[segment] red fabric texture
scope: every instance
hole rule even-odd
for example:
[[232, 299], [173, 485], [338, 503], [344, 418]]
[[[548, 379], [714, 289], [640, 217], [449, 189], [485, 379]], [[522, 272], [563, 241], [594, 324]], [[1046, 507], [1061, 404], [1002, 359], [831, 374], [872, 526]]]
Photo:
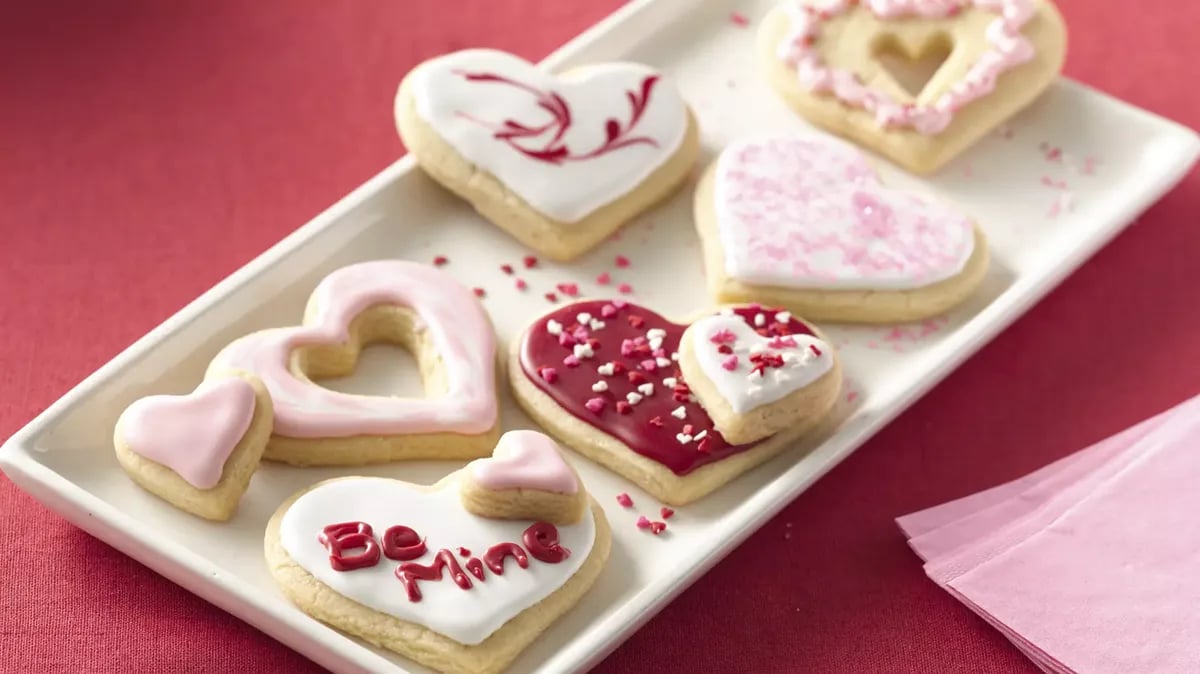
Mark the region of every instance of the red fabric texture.
[[[390, 117], [394, 86], [411, 65], [436, 53], [468, 46], [493, 46], [536, 59], [616, 8], [619, 0], [455, 0], [392, 2], [289, 0], [94, 3], [83, 0], [24, 1], [0, 6], [0, 335], [0, 436], [7, 436], [134, 339], [402, 154]], [[1000, 636], [927, 579], [892, 518], [1014, 478], [1198, 393], [1200, 313], [1193, 310], [1199, 279], [1200, 174], [1195, 173], [1034, 310], [794, 503], [612, 654], [597, 671], [1034, 672], [1034, 667]], [[66, 523], [0, 478], [0, 648], [0, 671], [53, 672], [320, 671], [302, 657]], [[1200, 60], [1200, 3], [1057, 0], [1072, 30], [1067, 74], [1195, 128], [1200, 126], [1200, 92], [1189, 75]]]

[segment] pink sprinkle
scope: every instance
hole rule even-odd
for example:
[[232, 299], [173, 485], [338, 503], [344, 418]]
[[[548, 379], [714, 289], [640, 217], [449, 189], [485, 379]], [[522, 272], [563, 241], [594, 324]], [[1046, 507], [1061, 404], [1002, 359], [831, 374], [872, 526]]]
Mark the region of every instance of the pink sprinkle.
[[731, 23], [739, 27], [745, 27], [750, 24], [748, 18], [739, 12], [732, 12], [729, 17]]
[[657, 365], [654, 359], [648, 359], [643, 361], [642, 361], [640, 365], [642, 369], [648, 372], [653, 372], [657, 369]]
[[614, 263], [619, 268], [626, 268], [630, 266], [630, 260], [623, 255], [616, 255]]
[[518, 277], [515, 282], [516, 289], [522, 291], [528, 288], [526, 281]]
[[630, 339], [623, 339], [621, 346], [621, 355], [627, 357], [633, 354], [636, 350], [636, 346], [634, 341]]
[[660, 513], [661, 517], [665, 520], [670, 518], [676, 513], [673, 509], [664, 506], [660, 509]]
[[617, 503], [625, 508], [629, 508], [633, 506], [633, 501], [631, 497], [626, 493], [621, 493], [616, 496]]
[[559, 334], [558, 339], [560, 346], [571, 347], [578, 343], [578, 340], [573, 335], [565, 332]]
[[633, 292], [633, 288], [630, 284], [626, 283], [622, 283], [617, 286], [618, 293], [619, 292], [622, 294], [630, 294]]
[[715, 344], [723, 344], [736, 342], [736, 335], [731, 331], [727, 329], [721, 329], [715, 333], [710, 337], [710, 341]]
[[616, 404], [616, 408], [618, 413], [623, 415], [628, 414], [632, 412], [632, 405], [628, 402], [624, 400], [619, 400]]
[[482, 298], [486, 297], [486, 291], [480, 287], [476, 287], [472, 289], [476, 297]]
[[539, 375], [548, 383], [554, 383], [557, 379], [557, 371], [551, 367], [542, 367], [538, 369]]
[[534, 255], [528, 255], [523, 258], [523, 263], [525, 268], [533, 268], [538, 264], [538, 260]]
[[629, 304], [625, 301], [620, 299], [615, 299], [610, 302], [617, 310], [624, 308]]
[[502, 272], [508, 275], [512, 275], [514, 272], [514, 268], [509, 264], [504, 264], [500, 266]]
[[640, 529], [647, 529], [651, 528], [651, 523], [649, 519], [644, 516], [639, 516], [636, 522], [636, 526]]
[[580, 363], [579, 359], [572, 353], [564, 358], [563, 362], [567, 367], [571, 368], [578, 367]]
[[595, 397], [585, 401], [585, 408], [597, 415], [599, 415], [603, 410], [605, 406], [605, 400], [599, 397]]
[[552, 292], [548, 292], [544, 294], [545, 299], [552, 303], [557, 303], [558, 299], [557, 295]]
[[1062, 156], [1062, 152], [1060, 148], [1054, 147], [1047, 151], [1045, 156], [1047, 160], [1052, 161], [1059, 161]]
[[617, 314], [618, 312], [617, 308], [611, 304], [606, 304], [601, 307], [600, 313], [603, 318], [611, 318]]
[[653, 535], [658, 535], [667, 528], [666, 522], [656, 521], [650, 523], [650, 530]]
[[560, 283], [556, 285], [556, 289], [563, 294], [569, 297], [576, 297], [579, 293], [578, 285], [574, 283]]
[[722, 368], [728, 371], [732, 371], [737, 369], [738, 365], [738, 359], [737, 355], [730, 355], [725, 359], [721, 363]]
[[449, 262], [449, 259], [445, 256], [439, 255], [433, 258], [433, 262], [434, 266], [443, 266]]
[[776, 349], [789, 348], [793, 348], [797, 346], [796, 340], [792, 336], [784, 337], [777, 336], [768, 342], [768, 347]]
[[852, 403], [859, 397], [859, 393], [856, 391], [851, 391], [846, 395], [846, 400], [848, 403]]
[[607, 272], [603, 272], [596, 277], [595, 282], [599, 285], [608, 285], [611, 281], [611, 275]]

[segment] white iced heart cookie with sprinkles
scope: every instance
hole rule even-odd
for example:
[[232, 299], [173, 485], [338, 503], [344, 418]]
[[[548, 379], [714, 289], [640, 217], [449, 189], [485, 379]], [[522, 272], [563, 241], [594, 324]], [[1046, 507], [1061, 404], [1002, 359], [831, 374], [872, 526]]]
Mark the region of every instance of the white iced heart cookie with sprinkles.
[[155, 395], [136, 400], [119, 417], [114, 430], [114, 447], [119, 463], [136, 483], [148, 491], [181, 509], [206, 519], [224, 521], [232, 516], [259, 463], [272, 427], [272, 402], [262, 382], [253, 376], [229, 372], [215, 372], [193, 392], [183, 395]]
[[472, 204], [483, 216], [531, 248], [552, 259], [566, 262], [588, 250], [628, 221], [670, 194], [683, 182], [699, 154], [698, 129], [693, 115], [672, 83], [650, 67], [629, 63], [596, 64], [554, 76], [509, 53], [474, 48], [441, 56], [419, 65], [403, 80], [396, 98], [396, 123], [407, 148], [431, 177]]
[[863, 153], [847, 143], [828, 136], [812, 133], [741, 140], [727, 147], [702, 177], [695, 196], [695, 220], [702, 241], [709, 291], [719, 303], [759, 302], [783, 307], [813, 320], [847, 322], [890, 323], [917, 320], [940, 314], [963, 302], [982, 282], [989, 260], [985, 234], [969, 217], [931, 197], [891, 187], [881, 181]]
[[1066, 50], [1066, 29], [1061, 16], [1050, 0], [785, 0], [764, 19], [759, 34], [759, 59], [770, 83], [792, 108], [816, 125], [862, 144], [912, 171], [930, 174], [1032, 102], [1061, 72]]
[[[609, 526], [601, 508], [590, 497], [548, 439], [530, 454], [509, 453], [496, 465], [484, 465], [483, 482], [503, 490], [517, 489], [492, 512], [467, 507], [468, 493], [482, 476], [466, 467], [427, 487], [385, 478], [355, 477], [327, 480], [299, 493], [280, 506], [267, 525], [264, 551], [270, 571], [286, 595], [310, 616], [439, 671], [481, 674], [501, 671], [548, 626], [572, 607], [593, 584], [608, 559], [611, 542]], [[563, 494], [568, 491], [586, 504], [572, 523], [554, 523], [549, 520], [562, 512], [545, 502], [518, 503], [535, 492]], [[523, 508], [529, 518], [513, 518], [513, 508]], [[515, 444], [528, 446], [529, 438], [519, 438]]]
[[[727, 315], [708, 316], [695, 322], [684, 332], [680, 346], [679, 367], [693, 394], [713, 421], [715, 427], [727, 441], [740, 444], [749, 443], [766, 438], [825, 414], [834, 403], [840, 389], [842, 377], [833, 348], [814, 334], [760, 335], [753, 326], [729, 310]], [[757, 323], [776, 325], [786, 324], [791, 318], [785, 311], [768, 317], [758, 306], [751, 306]]]
[[[588, 300], [561, 307], [535, 320], [511, 347], [508, 371], [510, 384], [518, 402], [529, 415], [563, 444], [632, 481], [663, 502], [678, 506], [700, 499], [742, 473], [779, 454], [821, 421], [832, 408], [842, 381], [834, 349], [824, 350], [809, 372], [828, 366], [827, 375], [811, 388], [822, 393], [805, 412], [775, 434], [757, 441], [740, 443], [725, 439], [682, 371], [681, 341], [689, 323], [676, 323], [647, 308], [618, 300]], [[771, 340], [777, 336], [787, 342], [823, 344], [813, 327], [782, 310], [753, 306], [729, 308], [728, 317], [742, 322], [752, 334]], [[701, 324], [714, 314], [710, 312], [696, 318]], [[752, 354], [745, 355], [747, 365], [757, 363]]]
[[[302, 326], [264, 330], [238, 339], [222, 350], [211, 363], [209, 372], [231, 370], [251, 373], [263, 381], [275, 405], [274, 430], [265, 452], [265, 459], [300, 465], [355, 465], [401, 460], [474, 458], [488, 455], [499, 434], [500, 422], [496, 394], [496, 341], [490, 321], [476, 297], [444, 272], [414, 262], [386, 260], [360, 263], [339, 269], [323, 279], [309, 298]], [[417, 359], [426, 393], [424, 398], [347, 394], [320, 387], [313, 379], [351, 374], [363, 345], [383, 340], [405, 346]]]

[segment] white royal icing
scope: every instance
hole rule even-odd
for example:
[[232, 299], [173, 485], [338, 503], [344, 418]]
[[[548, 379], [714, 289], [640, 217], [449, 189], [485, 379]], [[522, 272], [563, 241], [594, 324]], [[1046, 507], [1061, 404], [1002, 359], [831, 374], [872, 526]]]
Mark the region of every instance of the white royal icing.
[[[646, 78], [659, 74], [651, 68], [630, 62], [590, 66], [579, 74], [551, 75], [518, 57], [500, 51], [477, 49], [455, 52], [429, 61], [416, 68], [411, 81], [417, 114], [467, 160], [493, 175], [540, 213], [560, 222], [575, 222], [635, 189], [680, 147], [688, 122], [687, 106], [672, 84], [660, 78], [653, 86], [643, 113], [630, 125], [635, 110], [630, 94], [638, 95]], [[613, 121], [623, 132], [621, 139], [645, 138], [654, 141], [624, 145], [590, 158], [583, 158], [605, 145]], [[517, 147], [532, 151], [566, 147], [569, 158], [554, 163], [532, 158]], [[509, 120], [539, 133], [501, 140], [495, 134], [516, 129], [505, 123]], [[467, 79], [467, 73], [499, 76], [514, 82]], [[563, 125], [560, 103], [564, 106], [571, 123]]]
[[741, 140], [727, 147], [718, 158], [714, 194], [717, 224], [727, 275], [746, 283], [802, 289], [901, 290], [927, 286], [961, 273], [974, 250], [974, 229], [970, 218], [930, 199], [883, 185], [864, 155], [846, 142], [815, 134]]
[[[326, 525], [362, 520], [371, 526], [378, 540], [391, 525], [409, 526], [425, 539], [428, 551], [414, 562], [429, 565], [439, 550], [465, 547], [480, 559], [490, 546], [507, 541], [523, 546], [522, 533], [532, 522], [491, 519], [469, 514], [461, 505], [457, 480], [434, 492], [419, 492], [414, 485], [385, 478], [356, 478], [327, 483], [304, 494], [285, 512], [280, 525], [281, 543], [289, 556], [315, 578], [342, 595], [370, 608], [431, 629], [465, 645], [479, 644], [515, 616], [547, 597], [567, 582], [589, 557], [595, 538], [595, 523], [591, 511], [577, 524], [557, 526], [561, 545], [570, 550], [570, 556], [554, 565], [529, 557], [529, 567], [522, 569], [510, 558], [506, 561], [503, 575], [498, 576], [485, 567], [485, 581], [470, 576], [474, 587], [464, 590], [451, 580], [447, 571], [441, 581], [418, 581], [422, 599], [413, 603], [394, 573], [399, 562], [382, 557], [376, 566], [350, 571], [335, 571], [330, 564], [328, 551], [317, 539]], [[459, 562], [465, 566], [466, 558], [459, 556]]]
[[[742, 414], [760, 406], [775, 402], [798, 390], [810, 385], [833, 367], [833, 349], [823, 341], [810, 335], [794, 335], [778, 339], [794, 340], [795, 346], [770, 347], [774, 338], [765, 338], [758, 334], [740, 318], [717, 315], [705, 318], [693, 324], [689, 330], [696, 359], [703, 373], [715, 386], [719, 394], [728, 402], [735, 413]], [[783, 367], [762, 369], [762, 376], [753, 373], [751, 357], [753, 353], [778, 354], [785, 358]], [[712, 338], [724, 331], [731, 333], [737, 340], [728, 343], [733, 350], [732, 354], [721, 353]], [[727, 369], [732, 356], [736, 356], [736, 368]], [[814, 346], [822, 353], [815, 355], [809, 346]]]

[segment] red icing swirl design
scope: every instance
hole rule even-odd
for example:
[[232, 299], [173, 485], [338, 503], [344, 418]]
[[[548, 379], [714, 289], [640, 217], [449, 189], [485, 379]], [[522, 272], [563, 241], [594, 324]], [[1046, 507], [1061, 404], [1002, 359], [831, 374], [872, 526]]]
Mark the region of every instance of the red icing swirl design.
[[505, 557], [513, 557], [520, 568], [527, 568], [529, 563], [525, 550], [519, 545], [509, 542], [503, 542], [490, 547], [484, 556], [484, 561], [492, 572], [498, 575], [503, 575]]
[[397, 525], [388, 528], [382, 538], [383, 554], [390, 559], [401, 561], [415, 560], [425, 554], [427, 548], [424, 541], [415, 530], [407, 526]]
[[452, 579], [460, 588], [467, 590], [473, 587], [472, 581], [460, 565], [453, 551], [446, 549], [441, 549], [436, 555], [432, 564], [425, 565], [414, 562], [406, 562], [399, 565], [396, 570], [395, 574], [407, 591], [409, 601], [418, 602], [423, 598], [417, 582], [421, 580], [434, 581], [441, 581], [444, 570], [448, 569]]
[[528, 527], [523, 533], [523, 541], [529, 554], [539, 561], [550, 563], [558, 563], [569, 557], [571, 551], [560, 544], [558, 530], [554, 525], [543, 521], [539, 521]]
[[[754, 444], [732, 445], [724, 440], [703, 408], [693, 400], [675, 361], [685, 325], [675, 324], [647, 308], [619, 301], [591, 300], [568, 305], [537, 319], [523, 336], [519, 356], [522, 370], [532, 383], [558, 403], [567, 412], [621, 441], [636, 453], [664, 465], [677, 475], [686, 475], [697, 468], [751, 448]], [[792, 316], [780, 322], [781, 311], [750, 304], [733, 312], [762, 336], [813, 335], [812, 328]]]
[[[380, 547], [374, 537], [371, 526], [363, 522], [345, 522], [326, 526], [318, 536], [318, 542], [328, 550], [330, 564], [336, 571], [349, 571], [373, 566], [379, 562], [381, 553]], [[360, 550], [360, 552], [351, 554], [352, 550]]]

